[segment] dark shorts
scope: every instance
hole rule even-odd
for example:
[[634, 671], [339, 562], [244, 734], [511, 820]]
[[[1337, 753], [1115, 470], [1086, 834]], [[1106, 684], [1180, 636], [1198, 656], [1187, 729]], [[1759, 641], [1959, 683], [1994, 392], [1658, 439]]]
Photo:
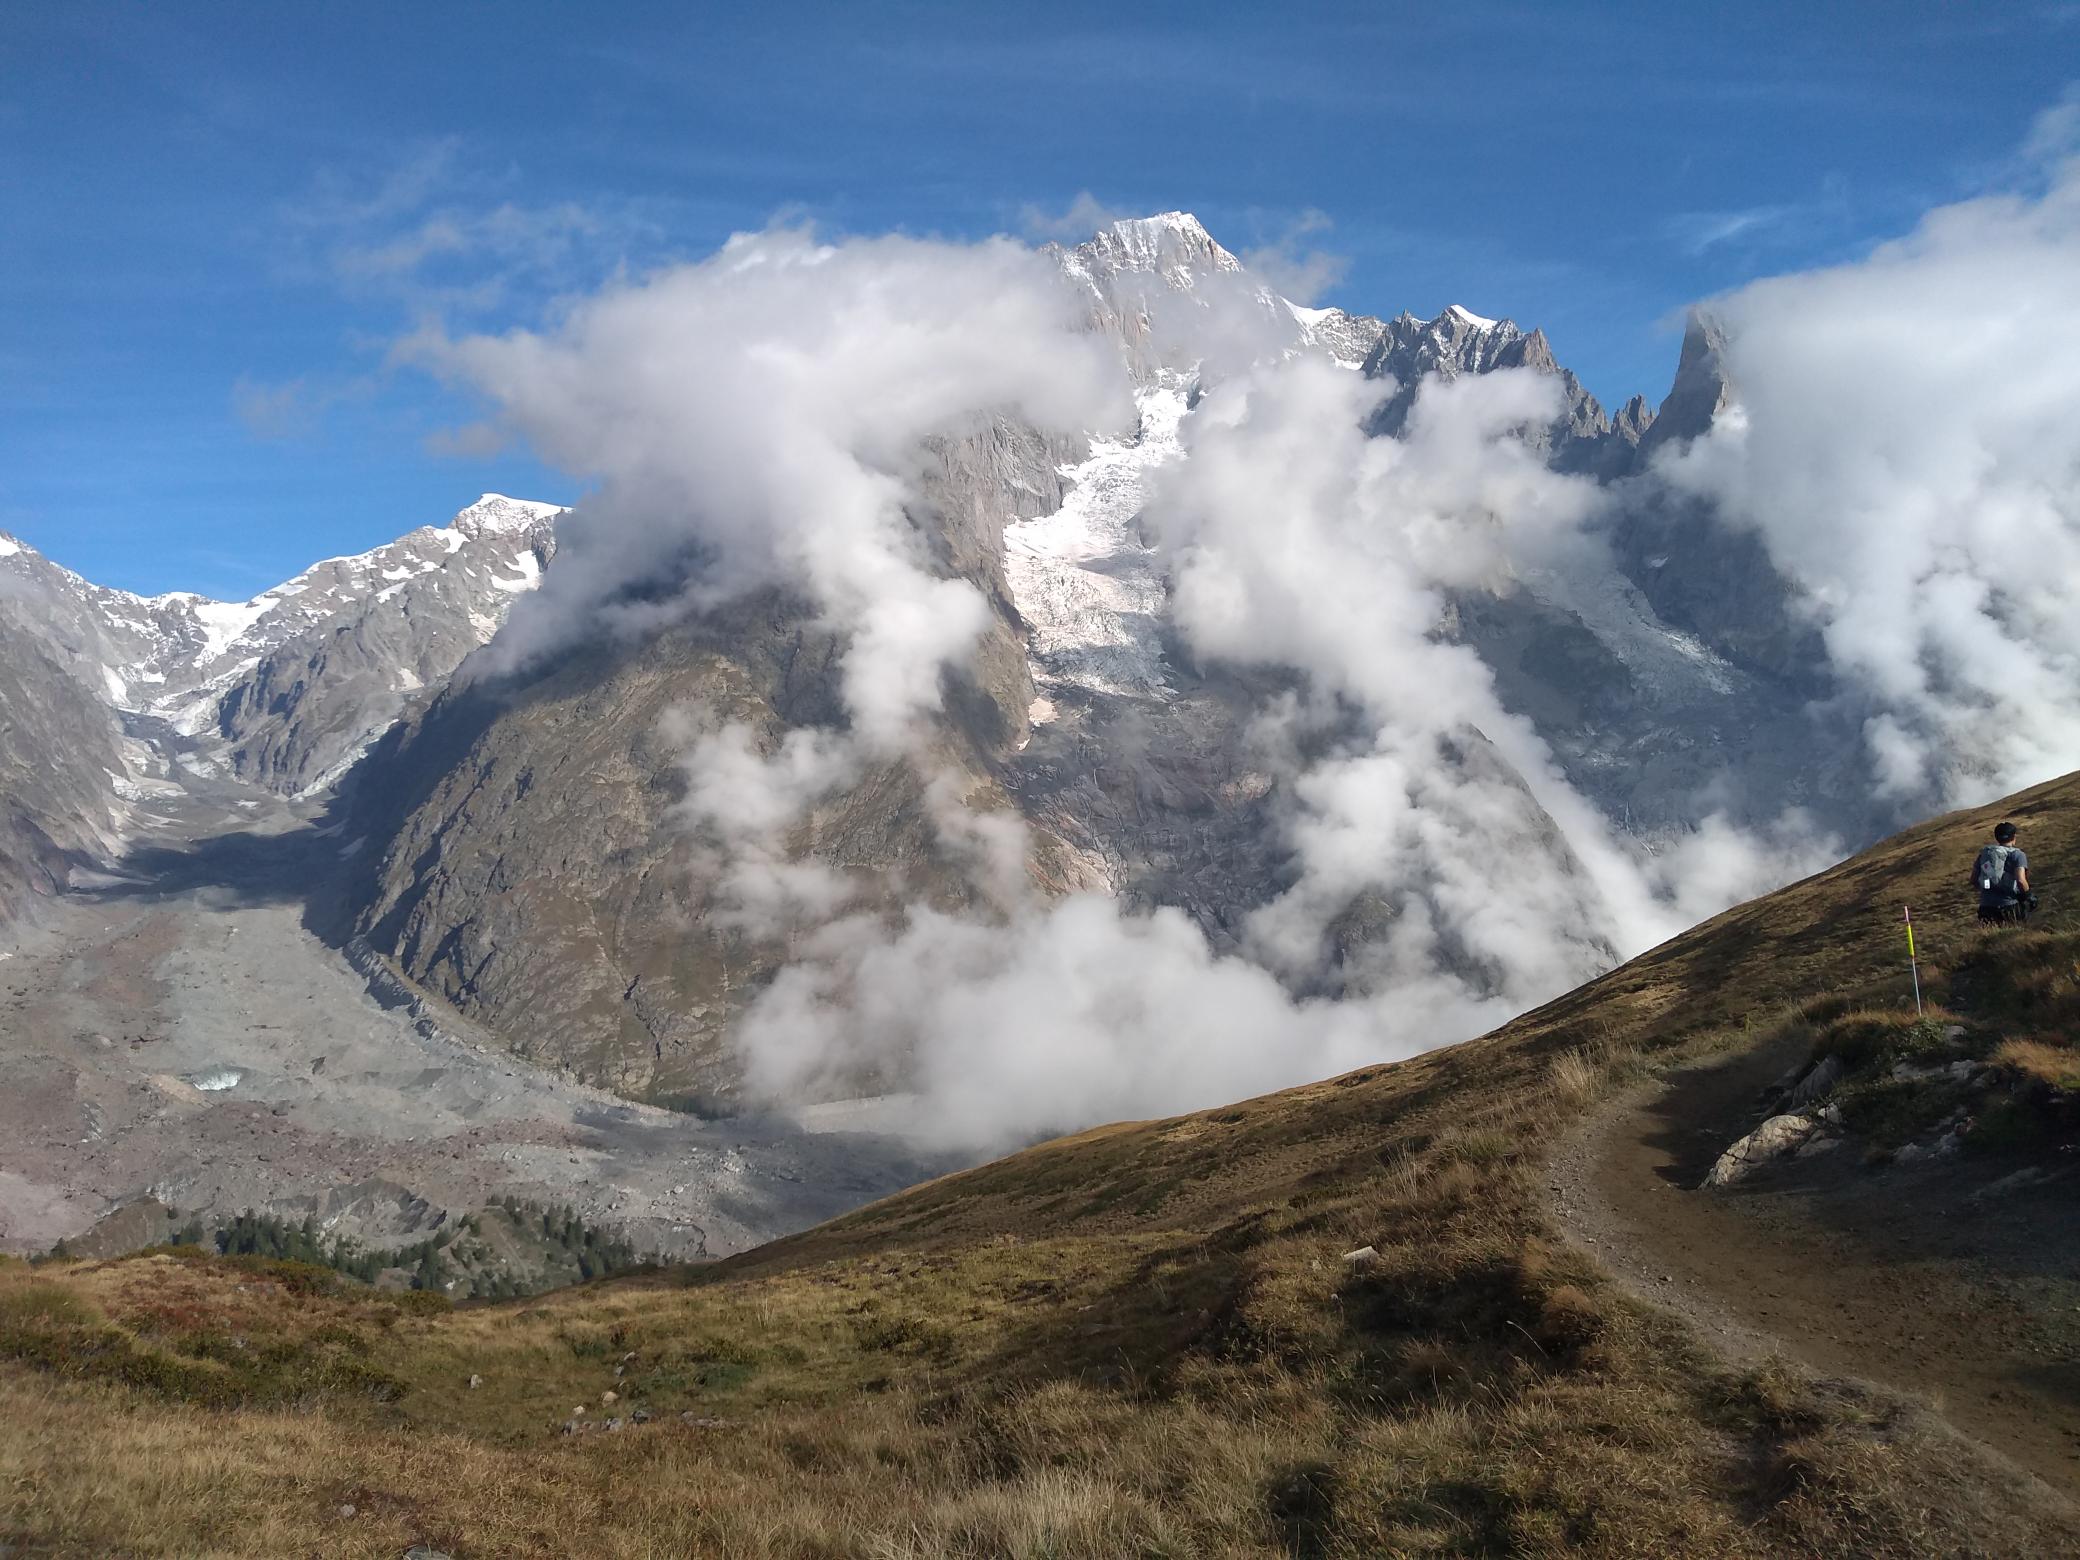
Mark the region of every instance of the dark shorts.
[[2014, 900], [1982, 901], [1979, 907], [1978, 918], [1980, 922], [1993, 925], [2019, 925], [2025, 923], [2027, 916], [2026, 902]]

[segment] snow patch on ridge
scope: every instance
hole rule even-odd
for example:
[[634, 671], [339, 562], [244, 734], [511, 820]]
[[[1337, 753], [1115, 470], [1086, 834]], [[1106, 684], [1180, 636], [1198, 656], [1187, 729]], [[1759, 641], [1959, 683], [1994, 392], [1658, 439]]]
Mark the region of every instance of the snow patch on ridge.
[[458, 513], [450, 523], [450, 529], [467, 531], [473, 527], [480, 532], [508, 534], [525, 532], [542, 521], [550, 519], [563, 512], [563, 505], [516, 499], [498, 493], [483, 493], [475, 503]]
[[518, 578], [510, 578], [494, 573], [490, 581], [494, 588], [507, 593], [521, 593], [537, 588], [541, 579], [540, 561], [532, 551], [522, 551], [513, 561], [519, 572]]
[[204, 631], [205, 639], [200, 658], [203, 662], [213, 661], [235, 645], [278, 602], [275, 593], [269, 592], [244, 603], [226, 603], [195, 596], [189, 603], [190, 612]]

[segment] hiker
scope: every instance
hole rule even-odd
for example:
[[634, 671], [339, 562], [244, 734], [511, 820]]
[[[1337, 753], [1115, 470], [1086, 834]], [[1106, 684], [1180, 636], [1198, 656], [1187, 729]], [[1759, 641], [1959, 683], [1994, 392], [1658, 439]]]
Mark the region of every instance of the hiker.
[[2015, 842], [2018, 830], [2012, 822], [2002, 821], [1994, 830], [1994, 843], [1981, 848], [1974, 865], [1971, 880], [1979, 895], [1979, 921], [1995, 925], [2021, 925], [2036, 901], [2029, 887], [2027, 855]]

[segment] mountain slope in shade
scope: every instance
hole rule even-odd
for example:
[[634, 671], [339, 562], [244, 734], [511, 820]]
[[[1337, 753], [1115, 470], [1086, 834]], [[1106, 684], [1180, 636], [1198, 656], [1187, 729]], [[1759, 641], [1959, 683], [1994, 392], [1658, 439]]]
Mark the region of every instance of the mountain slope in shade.
[[[636, 1095], [713, 1103], [731, 1097], [740, 1077], [724, 1041], [732, 1020], [788, 955], [786, 941], [749, 933], [729, 915], [723, 886], [700, 859], [725, 841], [700, 841], [674, 813], [685, 789], [683, 743], [671, 734], [679, 713], [694, 709], [747, 724], [765, 744], [795, 726], [828, 726], [841, 720], [840, 645], [807, 602], [767, 590], [628, 644], [600, 643], [506, 679], [451, 689], [377, 747], [358, 789], [354, 828], [371, 841], [358, 930], [408, 978], [501, 1033], [518, 1052]], [[933, 759], [954, 774], [970, 806], [1007, 805], [996, 762], [1027, 739], [1035, 691], [1003, 566], [1005, 524], [1060, 505], [1062, 465], [1078, 452], [1003, 422], [976, 435], [935, 445], [920, 518], [947, 570], [977, 585], [993, 616], [970, 671], [951, 680]], [[799, 829], [796, 850], [867, 884], [869, 906], [920, 901], [967, 912], [983, 904], [970, 861], [932, 828], [919, 768], [895, 760], [817, 806]], [[1043, 841], [1044, 870], [1077, 881], [1077, 863]], [[857, 1079], [863, 1093], [891, 1080]]]
[[32, 897], [56, 891], [72, 864], [112, 852], [119, 844], [127, 805], [119, 794], [126, 768], [120, 727], [111, 710], [53, 654], [37, 623], [23, 621], [6, 591], [0, 589], [0, 926], [21, 913]]

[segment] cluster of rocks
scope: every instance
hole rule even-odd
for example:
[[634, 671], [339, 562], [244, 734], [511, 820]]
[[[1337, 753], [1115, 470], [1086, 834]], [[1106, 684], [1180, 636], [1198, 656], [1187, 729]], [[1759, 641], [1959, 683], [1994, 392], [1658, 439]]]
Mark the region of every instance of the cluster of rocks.
[[[1754, 1130], [1732, 1143], [1717, 1159], [1701, 1184], [1706, 1189], [1739, 1184], [1761, 1166], [1785, 1160], [1810, 1158], [1840, 1147], [1845, 1138], [1842, 1109], [1832, 1097], [1848, 1075], [1840, 1056], [1831, 1054], [1794, 1069], [1762, 1093], [1766, 1108], [1772, 1112]], [[1961, 1104], [1950, 1111], [1930, 1133], [1897, 1149], [1891, 1157], [1894, 1164], [1909, 1164], [1951, 1157], [1959, 1151], [1973, 1120], [1968, 1106]], [[1921, 1063], [1899, 1059], [1878, 1077], [1893, 1083], [1944, 1082], [1969, 1085], [1989, 1075], [1987, 1065], [1969, 1058]], [[1964, 1026], [1952, 1025], [1943, 1032], [1945, 1044], [1955, 1044], [1967, 1035]]]
[[[567, 1436], [597, 1433], [613, 1433], [651, 1423], [654, 1417], [647, 1409], [638, 1407], [626, 1416], [614, 1416], [602, 1419], [585, 1417], [585, 1409], [581, 1406], [560, 1426], [560, 1433]], [[738, 1421], [698, 1414], [690, 1409], [676, 1415], [679, 1422], [691, 1428], [720, 1430], [735, 1428]]]
[[[606, 1413], [622, 1403], [622, 1393], [614, 1387], [601, 1392], [599, 1407], [605, 1417], [593, 1417], [585, 1404], [577, 1405], [560, 1427], [560, 1433], [566, 1436], [617, 1432], [650, 1424], [655, 1416], [648, 1408], [636, 1406], [623, 1413]], [[696, 1429], [733, 1429], [735, 1421], [699, 1414], [690, 1409], [676, 1415], [681, 1423]], [[613, 1376], [616, 1381], [624, 1381], [629, 1367], [639, 1357], [632, 1351], [623, 1355], [614, 1367]], [[482, 1381], [479, 1376], [471, 1375], [469, 1384], [474, 1388]]]
[[582, 1405], [574, 1410], [573, 1417], [566, 1419], [561, 1426], [561, 1434], [568, 1435], [601, 1432], [618, 1432], [629, 1426], [638, 1426], [649, 1423], [652, 1417], [647, 1409], [637, 1408], [628, 1416], [615, 1416], [603, 1419], [594, 1419], [583, 1417], [586, 1411]]

